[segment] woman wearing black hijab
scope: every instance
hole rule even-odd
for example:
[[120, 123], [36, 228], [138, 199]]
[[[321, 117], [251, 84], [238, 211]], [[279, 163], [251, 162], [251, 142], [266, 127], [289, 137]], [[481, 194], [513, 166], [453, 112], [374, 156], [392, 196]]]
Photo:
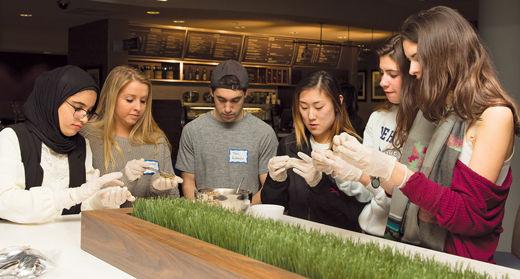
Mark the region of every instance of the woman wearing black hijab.
[[[92, 157], [89, 142], [77, 133], [89, 120], [93, 120], [96, 116], [92, 111], [96, 104], [99, 91], [92, 78], [83, 70], [75, 66], [65, 66], [44, 73], [36, 79], [34, 88], [23, 108], [26, 119], [24, 123], [15, 125], [0, 131], [0, 218], [20, 223], [40, 223], [49, 221], [62, 214], [78, 213], [82, 210], [117, 207], [128, 199], [134, 199], [131, 195], [118, 179], [122, 173], [112, 173], [99, 177], [99, 171], [92, 168]], [[117, 185], [99, 191], [104, 184]]]

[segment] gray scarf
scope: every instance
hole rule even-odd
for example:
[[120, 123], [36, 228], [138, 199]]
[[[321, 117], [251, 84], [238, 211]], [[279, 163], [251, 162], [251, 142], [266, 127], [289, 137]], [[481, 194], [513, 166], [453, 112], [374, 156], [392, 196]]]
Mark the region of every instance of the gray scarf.
[[[454, 112], [445, 120], [436, 125], [426, 120], [420, 110], [414, 121], [411, 131], [403, 149], [403, 153], [401, 162], [414, 172], [422, 172], [427, 178], [444, 187], [450, 187], [453, 177], [454, 167], [461, 151], [464, 138], [465, 124]], [[448, 233], [447, 229], [441, 228], [434, 216], [409, 201], [399, 188], [394, 187], [389, 216], [385, 233], [385, 238], [419, 245], [440, 251], [444, 251], [444, 247]]]

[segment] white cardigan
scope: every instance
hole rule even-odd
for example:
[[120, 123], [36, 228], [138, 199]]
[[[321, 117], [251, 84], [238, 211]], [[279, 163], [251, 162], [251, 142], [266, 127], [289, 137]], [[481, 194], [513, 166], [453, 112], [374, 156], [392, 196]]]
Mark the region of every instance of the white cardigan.
[[[42, 185], [25, 190], [25, 177], [24, 166], [22, 162], [20, 148], [17, 136], [12, 128], [6, 128], [0, 132], [0, 218], [6, 219], [18, 223], [41, 223], [49, 221], [61, 215], [62, 210], [55, 210], [52, 191], [69, 188], [69, 172], [68, 159], [67, 155], [59, 154], [53, 151], [42, 142], [41, 166], [44, 172]], [[86, 156], [85, 167], [87, 174], [87, 181], [92, 177], [94, 170], [92, 166], [92, 154], [89, 142], [86, 138]], [[91, 209], [88, 200], [82, 203], [82, 210], [87, 210]]]

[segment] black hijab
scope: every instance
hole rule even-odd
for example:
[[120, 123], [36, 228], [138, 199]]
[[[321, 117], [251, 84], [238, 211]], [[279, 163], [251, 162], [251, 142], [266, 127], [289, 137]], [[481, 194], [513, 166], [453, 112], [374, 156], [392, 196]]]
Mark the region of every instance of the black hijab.
[[69, 97], [85, 90], [94, 90], [99, 96], [99, 90], [93, 78], [80, 68], [76, 66], [69, 65], [45, 72], [35, 80], [34, 88], [23, 107], [23, 111], [26, 119], [25, 123], [28, 130], [35, 135], [50, 148], [58, 153], [67, 154], [71, 152], [76, 146], [78, 139], [81, 135], [77, 134], [71, 137], [67, 137], [61, 132], [59, 120], [58, 109], [65, 101]]

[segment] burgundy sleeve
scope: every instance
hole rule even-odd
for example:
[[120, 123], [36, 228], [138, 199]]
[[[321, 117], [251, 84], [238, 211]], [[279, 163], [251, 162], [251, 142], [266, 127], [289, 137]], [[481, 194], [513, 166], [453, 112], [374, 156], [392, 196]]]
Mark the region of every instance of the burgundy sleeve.
[[441, 227], [446, 228], [453, 233], [470, 236], [479, 236], [488, 234], [494, 230], [501, 222], [503, 218], [505, 202], [512, 180], [511, 170], [509, 170], [507, 177], [502, 186], [496, 185], [473, 171], [461, 162], [457, 161], [452, 182], [451, 187], [444, 187], [426, 178], [424, 174], [417, 172], [412, 176], [401, 190], [409, 199], [412, 202], [436, 217]]

